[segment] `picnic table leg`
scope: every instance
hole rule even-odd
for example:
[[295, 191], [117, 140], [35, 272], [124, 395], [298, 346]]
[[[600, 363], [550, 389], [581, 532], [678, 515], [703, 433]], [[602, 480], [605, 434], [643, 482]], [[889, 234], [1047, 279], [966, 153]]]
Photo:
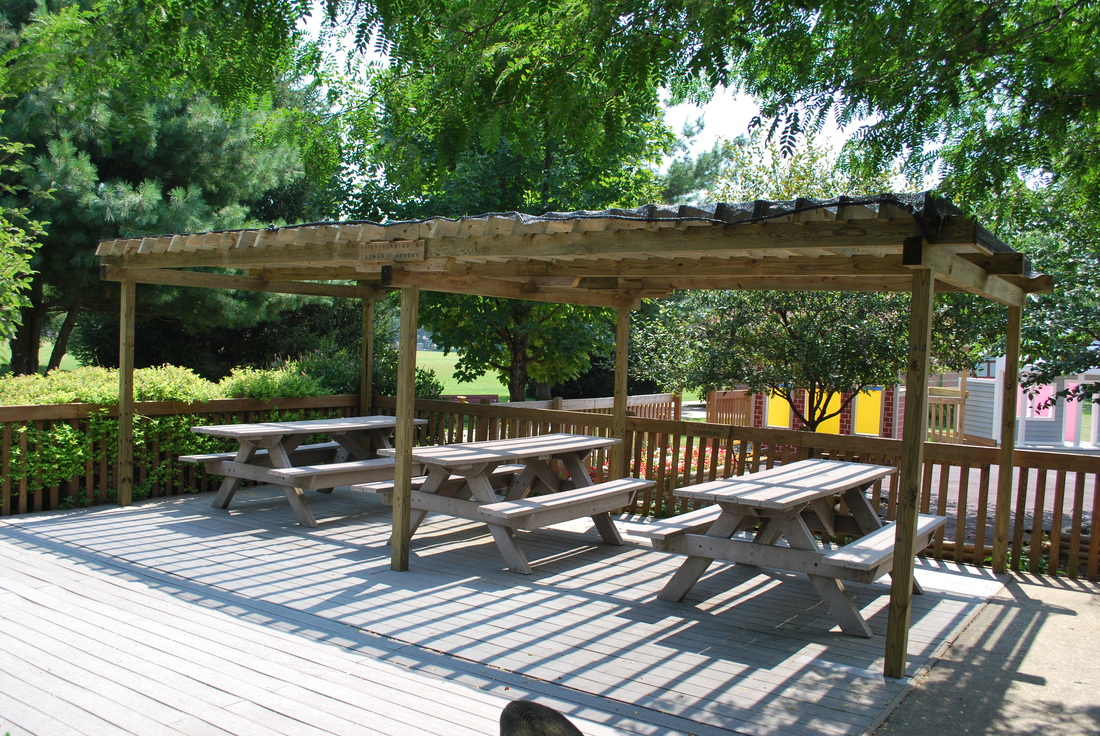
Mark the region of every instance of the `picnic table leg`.
[[[809, 578], [833, 617], [838, 623], [842, 631], [850, 635], [871, 638], [873, 633], [840, 580], [811, 574]], [[820, 546], [803, 520], [798, 516], [788, 522], [784, 535], [793, 549], [820, 551]]]
[[[514, 532], [510, 527], [491, 523], [487, 525], [506, 564], [512, 571], [522, 574], [531, 574], [532, 570], [526, 557], [516, 540]], [[475, 474], [467, 476], [467, 482], [474, 499], [483, 504], [495, 503], [496, 495], [489, 478], [492, 469], [488, 467]]]
[[[241, 481], [239, 477], [225, 476], [212, 503], [212, 508], [227, 509]], [[240, 463], [248, 463], [256, 453], [257, 447], [251, 443], [242, 440], [233, 461]]]
[[[440, 493], [440, 490], [449, 479], [451, 474], [449, 470], [438, 466], [429, 467], [428, 476], [420, 490], [426, 493]], [[427, 510], [411, 509], [409, 524], [409, 538], [411, 539], [428, 514]]]
[[375, 456], [370, 449], [370, 441], [367, 434], [362, 432], [343, 432], [341, 433], [331, 433], [332, 438], [341, 446], [332, 462], [341, 462], [345, 460], [364, 460]]
[[[299, 523], [303, 526], [313, 528], [317, 526], [315, 518], [305, 499], [305, 493], [301, 488], [289, 486], [283, 486], [284, 493], [293, 512]], [[291, 468], [292, 464], [285, 448], [280, 442], [271, 445], [268, 449], [273, 468]]]
[[[671, 601], [681, 601], [706, 571], [714, 559], [710, 557], [696, 556], [688, 556], [666, 584], [657, 597], [662, 600]], [[743, 514], [723, 510], [722, 514], [713, 522], [705, 535], [728, 539], [737, 531], [744, 517]]]
[[514, 476], [512, 480], [509, 484], [504, 495], [505, 500], [518, 500], [523, 498], [530, 493], [538, 475], [536, 468], [537, 461], [530, 461], [525, 464], [524, 470]]
[[604, 512], [590, 517], [601, 537], [604, 543], [618, 546], [622, 546], [624, 542], [620, 533], [611, 517], [610, 512]]
[[591, 452], [586, 450], [582, 452], [571, 452], [560, 457], [570, 475], [574, 487], [581, 487], [594, 484], [587, 467], [584, 461]]

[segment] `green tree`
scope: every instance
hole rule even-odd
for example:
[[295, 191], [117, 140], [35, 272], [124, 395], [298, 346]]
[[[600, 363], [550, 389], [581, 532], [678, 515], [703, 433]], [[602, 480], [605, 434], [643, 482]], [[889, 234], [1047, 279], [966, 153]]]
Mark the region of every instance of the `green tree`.
[[[24, 188], [20, 185], [11, 182], [10, 178], [18, 174], [24, 166], [18, 160], [27, 147], [0, 136], [0, 339], [9, 339], [19, 327], [22, 309], [30, 303], [26, 292], [33, 274], [31, 259], [39, 244], [36, 238], [42, 234], [43, 223], [27, 219], [27, 208], [16, 205], [12, 202]], [[49, 196], [39, 191], [35, 196]]]
[[[627, 95], [606, 85], [598, 69], [601, 62], [576, 34], [596, 17], [583, 3], [552, 5], [527, 4], [521, 13], [480, 1], [438, 5], [414, 55], [398, 52], [395, 38], [389, 66], [371, 78], [368, 92], [352, 100], [349, 125], [354, 140], [347, 175], [354, 183], [346, 210], [353, 217], [461, 216], [503, 211], [539, 214], [554, 210], [595, 209], [653, 201], [659, 191], [656, 164], [673, 139], [662, 121], [657, 87], [644, 83]], [[609, 351], [608, 317], [602, 311], [570, 306], [449, 294], [423, 293], [420, 320], [443, 349], [459, 354], [456, 377], [463, 381], [490, 372], [497, 372], [513, 400], [523, 400], [529, 381], [547, 388], [587, 371], [593, 355]], [[407, 12], [413, 8], [355, 7], [365, 12]], [[404, 26], [387, 24], [382, 33], [401, 33]], [[527, 94], [532, 87], [544, 90], [540, 95]]]
[[884, 169], [868, 173], [849, 168], [838, 152], [811, 135], [799, 135], [792, 147], [788, 148], [768, 136], [761, 127], [752, 132], [721, 143], [722, 163], [707, 196], [709, 201], [742, 202], [763, 198], [786, 200], [802, 197], [832, 198], [839, 195], [866, 196], [889, 191], [900, 191], [913, 183], [903, 179], [900, 171]]
[[621, 203], [637, 204], [638, 194], [654, 196], [654, 165], [673, 140], [663, 124], [658, 85], [651, 79], [635, 79], [628, 89], [607, 83], [609, 69], [625, 60], [599, 54], [586, 43], [591, 30], [613, 20], [604, 8], [586, 2], [504, 3], [477, 0], [464, 2], [346, 4], [348, 12], [364, 21], [359, 38], [365, 44], [375, 32], [389, 58], [388, 67], [371, 77], [369, 93], [353, 103], [356, 138], [363, 142], [360, 171], [386, 181], [399, 200], [427, 204], [433, 214], [478, 214], [496, 208], [538, 213], [561, 207], [592, 208]]
[[[62, 89], [45, 89], [21, 96], [3, 122], [3, 132], [12, 139], [34, 144], [37, 154], [28, 158], [20, 180], [29, 190], [52, 188], [54, 197], [25, 203], [34, 217], [51, 222], [31, 263], [36, 273], [30, 284], [28, 304], [21, 310], [22, 323], [11, 342], [13, 371], [30, 374], [38, 369], [38, 351], [47, 317], [53, 312], [65, 315], [51, 365], [58, 363], [68, 336], [84, 306], [99, 307], [105, 295], [93, 253], [98, 239], [150, 233], [192, 232], [244, 225], [250, 204], [266, 191], [302, 176], [298, 155], [292, 147], [257, 144], [256, 131], [265, 114], [257, 112], [230, 118], [202, 95], [170, 96], [147, 102], [144, 126], [113, 116], [109, 97], [94, 118], [80, 120], [65, 115], [68, 93]], [[236, 310], [197, 309], [196, 299], [218, 299], [190, 294], [174, 301], [192, 320], [227, 319], [241, 321], [294, 305], [290, 300], [252, 294], [237, 300]], [[167, 290], [142, 290], [150, 294], [166, 294]], [[118, 302], [107, 290], [108, 304]]]
[[[1012, 234], [1013, 243], [1026, 253], [1037, 270], [1054, 277], [1054, 293], [1033, 295], [1024, 311], [1021, 359], [1026, 368], [1021, 376], [1023, 385], [1028, 388], [1051, 384], [1058, 378], [1095, 370], [1100, 364], [1100, 237], [1100, 223], [1095, 208], [1080, 208], [1065, 205], [1061, 183], [1037, 190], [1022, 185], [1013, 195], [1004, 197], [988, 212], [988, 216], [999, 218], [1002, 230]], [[1094, 383], [1084, 383], [1061, 391], [1060, 396], [1072, 399], [1100, 401], [1100, 386]]]
[[[82, 311], [118, 304], [111, 286], [100, 283], [93, 250], [98, 239], [147, 233], [197, 231], [298, 218], [317, 219], [331, 215], [331, 198], [322, 193], [338, 153], [339, 134], [330, 124], [315, 88], [280, 74], [296, 46], [293, 24], [255, 15], [261, 4], [276, 15], [298, 12], [292, 4], [247, 2], [214, 4], [134, 3], [125, 1], [108, 3], [14, 3], [4, 7], [0, 36], [6, 50], [4, 72], [8, 92], [17, 92], [1, 132], [34, 148], [34, 155], [25, 157], [19, 183], [57, 189], [54, 201], [22, 201], [36, 217], [51, 221], [32, 266], [37, 271], [21, 313], [22, 324], [12, 341], [13, 368], [21, 373], [38, 370], [38, 346], [47, 325], [57, 330], [50, 367], [57, 365]], [[248, 328], [309, 300], [261, 294], [219, 294], [164, 288], [142, 288], [139, 311], [199, 331], [218, 321], [223, 328]], [[258, 47], [250, 60], [233, 59], [242, 40]], [[234, 74], [246, 74], [247, 82], [233, 82]]]
[[[687, 4], [679, 0], [553, 0], [477, 0], [470, 2], [388, 0], [371, 3], [328, 3], [354, 11], [364, 43], [374, 40], [402, 67], [470, 45], [484, 51], [485, 64], [468, 67], [458, 53], [446, 67], [450, 95], [441, 104], [461, 109], [485, 90], [516, 104], [553, 104], [563, 120], [586, 103], [569, 92], [590, 80], [627, 97], [664, 84], [680, 98], [703, 99], [720, 87], [736, 88], [762, 101], [765, 123], [774, 122], [783, 150], [793, 150], [799, 131], [816, 132], [830, 118], [864, 126], [851, 145], [872, 173], [889, 167], [900, 155], [912, 170], [942, 170], [949, 186], [972, 195], [994, 193], [1026, 172], [1040, 171], [1077, 182], [1081, 189], [1094, 191], [1100, 182], [1100, 151], [1093, 146], [1100, 109], [1096, 99], [1097, 70], [1092, 61], [1100, 50], [1100, 8], [1094, 3], [1038, 0], [962, 3], [945, 0], [896, 0], [870, 4], [831, 0], [736, 3], [708, 0]], [[438, 42], [437, 28], [455, 29], [450, 44]], [[610, 97], [599, 97], [586, 114], [597, 115]]]
[[[907, 298], [869, 293], [844, 294], [824, 292], [725, 292], [685, 292], [680, 298], [666, 302], [658, 319], [646, 323], [635, 342], [645, 346], [642, 355], [643, 374], [650, 374], [667, 387], [700, 391], [747, 386], [750, 391], [773, 393], [789, 401], [801, 422], [813, 432], [821, 422], [838, 415], [856, 394], [870, 387], [895, 384], [905, 364]], [[842, 402], [829, 403], [833, 395], [846, 395]]]
[[[867, 387], [894, 385], [905, 369], [909, 299], [907, 294], [757, 291], [681, 293], [664, 302], [656, 318], [635, 320], [636, 371], [669, 389], [705, 391], [744, 385], [752, 391], [774, 393], [789, 401], [802, 424], [811, 431], [840, 412]], [[809, 139], [783, 156], [778, 142], [769, 144], [758, 134], [735, 141], [728, 149], [726, 166], [715, 187], [715, 198], [740, 202], [752, 198], [830, 197], [839, 190], [858, 196], [882, 189], [891, 176], [862, 177], [846, 170], [836, 154]], [[997, 332], [999, 312], [965, 294], [938, 296], [935, 363], [949, 369], [971, 368], [984, 354]], [[840, 402], [831, 401], [834, 394], [844, 397]]]
[[248, 105], [258, 95], [270, 94], [282, 72], [313, 67], [319, 61], [316, 47], [301, 44], [297, 24], [309, 13], [310, 3], [293, 0], [152, 0], [12, 0], [0, 8], [0, 35], [4, 50], [0, 72], [0, 88], [17, 95], [64, 82], [77, 99], [92, 100], [108, 88], [127, 88], [132, 92], [134, 107], [116, 107], [116, 112], [141, 117], [144, 101], [166, 91], [179, 91], [180, 87], [202, 89], [225, 105]]
[[438, 298], [424, 299], [420, 311], [422, 325], [431, 332], [433, 341], [446, 352], [453, 350], [459, 355], [454, 377], [460, 381], [471, 381], [490, 371], [497, 373], [502, 384], [508, 386], [510, 401], [524, 401], [529, 380], [542, 385], [548, 390], [550, 385], [578, 377], [590, 367], [592, 354], [606, 354], [612, 346], [612, 321], [607, 311], [561, 304], [474, 297], [455, 298], [451, 295], [439, 295]]

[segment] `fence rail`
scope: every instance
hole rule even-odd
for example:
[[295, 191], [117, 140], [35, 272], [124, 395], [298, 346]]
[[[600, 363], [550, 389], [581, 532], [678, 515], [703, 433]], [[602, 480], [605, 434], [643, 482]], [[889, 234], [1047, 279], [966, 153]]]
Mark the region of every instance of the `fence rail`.
[[[677, 487], [745, 473], [811, 456], [896, 465], [900, 464], [901, 441], [631, 416], [627, 421], [626, 454], [632, 475], [654, 480], [654, 486], [636, 499], [632, 513], [665, 516], [683, 509], [671, 491]], [[115, 408], [75, 405], [0, 408], [0, 516], [112, 501]], [[1009, 559], [1013, 568], [1093, 579], [1100, 577], [1100, 535], [1093, 533], [1094, 511], [1100, 504], [1100, 456], [1049, 452], [1016, 451], [1010, 521]], [[234, 449], [188, 431], [192, 425], [351, 415], [358, 411], [357, 395], [271, 401], [221, 400], [198, 404], [143, 402], [136, 407], [140, 416], [135, 434], [136, 481], [143, 494], [154, 497], [213, 490], [213, 480], [192, 464], [177, 463], [176, 456], [188, 452]], [[949, 524], [937, 534], [926, 554], [963, 563], [986, 566], [992, 550], [998, 468], [998, 449], [954, 444], [927, 443], [919, 510], [949, 516]], [[420, 400], [415, 412], [428, 423], [418, 429], [418, 442], [436, 444], [560, 432], [607, 435], [612, 433], [612, 417], [607, 414], [499, 405]], [[875, 486], [873, 500], [887, 518], [894, 518], [899, 482], [895, 475]], [[601, 480], [610, 474], [608, 454], [600, 453], [589, 459], [594, 477]], [[393, 398], [376, 397], [376, 409], [387, 414], [396, 410]], [[33, 456], [57, 459], [28, 474], [28, 458]]]
[[[682, 399], [680, 394], [666, 394], [630, 395], [627, 402], [628, 415], [657, 419], [681, 419]], [[613, 398], [602, 397], [600, 398], [570, 399], [557, 398], [547, 401], [504, 402], [500, 405], [524, 409], [549, 409], [592, 413], [611, 414], [613, 407]]]

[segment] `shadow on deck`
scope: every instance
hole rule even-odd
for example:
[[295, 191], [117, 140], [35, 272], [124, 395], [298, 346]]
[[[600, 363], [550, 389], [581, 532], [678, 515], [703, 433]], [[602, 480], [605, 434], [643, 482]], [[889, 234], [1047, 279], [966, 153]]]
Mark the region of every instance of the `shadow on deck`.
[[[345, 491], [310, 496], [320, 525], [313, 530], [297, 526], [278, 489], [241, 490], [230, 513], [210, 508], [210, 496], [0, 520], [0, 648], [12, 655], [0, 668], [0, 731], [50, 733], [58, 723], [78, 733], [264, 733], [493, 734], [502, 705], [524, 696], [558, 709], [589, 734], [862, 734], [877, 726], [907, 691], [909, 683], [881, 677], [889, 584], [848, 585], [876, 635], [869, 641], [840, 634], [806, 577], [716, 564], [682, 604], [660, 601], [655, 596], [681, 559], [631, 542], [623, 547], [605, 547], [585, 525], [520, 534], [535, 571], [529, 577], [507, 572], [484, 526], [432, 515], [414, 539], [410, 572], [391, 572], [388, 545], [390, 514], [373, 496]], [[908, 673], [922, 672], [1002, 584], [987, 571], [922, 561], [917, 572], [927, 594], [914, 597]]]

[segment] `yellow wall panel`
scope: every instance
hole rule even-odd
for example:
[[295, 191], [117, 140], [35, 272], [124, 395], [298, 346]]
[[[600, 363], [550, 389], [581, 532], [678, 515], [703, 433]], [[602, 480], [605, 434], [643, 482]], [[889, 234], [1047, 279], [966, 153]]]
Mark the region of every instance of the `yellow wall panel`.
[[790, 428], [791, 424], [791, 408], [789, 402], [785, 399], [775, 394], [769, 394], [768, 398], [766, 422], [768, 426], [773, 427]]
[[874, 388], [866, 392], [860, 393], [855, 400], [854, 433], [859, 434], [879, 436], [881, 432], [884, 389]]
[[[819, 424], [817, 429], [817, 433], [840, 434], [840, 414]], [[841, 404], [841, 394], [835, 393], [829, 396], [826, 406], [826, 414], [831, 413], [838, 410]]]

